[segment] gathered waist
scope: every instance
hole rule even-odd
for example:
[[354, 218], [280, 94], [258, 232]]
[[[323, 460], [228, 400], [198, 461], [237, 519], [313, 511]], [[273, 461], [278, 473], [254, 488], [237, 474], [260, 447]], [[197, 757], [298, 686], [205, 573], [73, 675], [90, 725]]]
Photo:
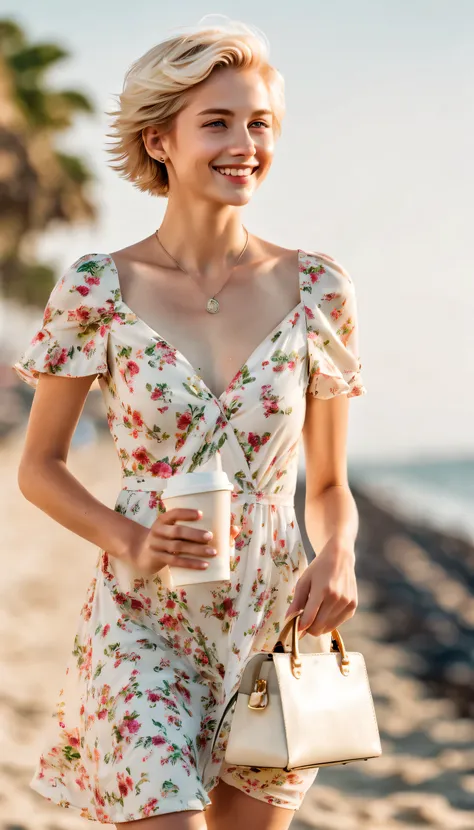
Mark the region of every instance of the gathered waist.
[[[282, 506], [290, 506], [294, 508], [294, 495], [286, 493], [271, 493], [260, 491], [255, 491], [243, 490], [239, 492], [232, 491], [231, 500], [232, 504], [237, 503], [251, 503]], [[166, 486], [166, 480], [159, 479], [150, 475], [124, 475], [122, 478], [122, 489], [136, 491], [145, 491], [162, 492]]]

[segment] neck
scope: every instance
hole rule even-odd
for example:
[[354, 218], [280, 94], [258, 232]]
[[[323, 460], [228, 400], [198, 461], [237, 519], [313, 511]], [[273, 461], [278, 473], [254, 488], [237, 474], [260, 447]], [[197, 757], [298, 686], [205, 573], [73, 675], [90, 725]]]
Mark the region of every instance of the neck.
[[[238, 208], [227, 206], [211, 215], [209, 209], [182, 209], [181, 204], [178, 213], [170, 201], [158, 231], [159, 239], [164, 247], [185, 271], [196, 277], [210, 277], [227, 272], [236, 262], [246, 244], [247, 234], [242, 224]], [[162, 251], [164, 263], [171, 264], [168, 256]]]

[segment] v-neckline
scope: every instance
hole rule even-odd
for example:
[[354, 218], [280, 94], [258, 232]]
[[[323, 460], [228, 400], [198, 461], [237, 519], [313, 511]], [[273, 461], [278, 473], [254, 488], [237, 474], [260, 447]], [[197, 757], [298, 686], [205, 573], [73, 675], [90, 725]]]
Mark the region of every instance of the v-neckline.
[[112, 256], [107, 254], [115, 270], [119, 301], [122, 306], [140, 323], [150, 332], [152, 336], [172, 350], [188, 367], [196, 378], [198, 378], [210, 398], [219, 404], [221, 404], [231, 390], [233, 384], [236, 379], [253, 360], [255, 356], [265, 344], [276, 332], [280, 328], [284, 326], [291, 316], [301, 309], [304, 309], [304, 304], [301, 292], [301, 281], [300, 270], [302, 250], [297, 248], [297, 261], [298, 277], [300, 292], [300, 300], [273, 328], [259, 343], [253, 350], [246, 360], [236, 372], [224, 390], [220, 395], [216, 395], [209, 387], [202, 377], [195, 369], [191, 361], [177, 348], [168, 340], [163, 337], [155, 330], [142, 318], [134, 312], [132, 308], [126, 303], [123, 297], [119, 278], [119, 274], [117, 266]]

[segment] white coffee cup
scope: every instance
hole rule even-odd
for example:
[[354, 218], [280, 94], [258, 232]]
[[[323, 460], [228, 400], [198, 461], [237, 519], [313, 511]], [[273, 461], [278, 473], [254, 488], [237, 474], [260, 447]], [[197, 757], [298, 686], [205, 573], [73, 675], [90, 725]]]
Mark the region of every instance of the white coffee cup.
[[[183, 473], [169, 479], [161, 498], [167, 511], [176, 507], [201, 510], [203, 515], [200, 519], [188, 521], [179, 520], [178, 524], [212, 531], [213, 537], [206, 545], [217, 549], [217, 554], [213, 557], [192, 557], [199, 561], [209, 563], [207, 568], [203, 569], [169, 566], [169, 572], [173, 586], [181, 586], [206, 582], [230, 579], [230, 547], [231, 495], [233, 487], [226, 473], [222, 470], [219, 452], [216, 455], [216, 470], [202, 469], [189, 473]], [[176, 553], [176, 557], [183, 554]]]

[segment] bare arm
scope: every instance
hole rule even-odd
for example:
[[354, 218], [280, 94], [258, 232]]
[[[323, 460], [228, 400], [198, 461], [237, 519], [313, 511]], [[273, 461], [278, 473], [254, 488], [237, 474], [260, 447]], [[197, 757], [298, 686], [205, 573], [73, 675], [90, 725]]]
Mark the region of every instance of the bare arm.
[[319, 400], [308, 393], [306, 414], [303, 436], [305, 453], [306, 475], [305, 524], [310, 542], [316, 553], [322, 549], [330, 539], [348, 549], [353, 550], [358, 530], [358, 514], [355, 502], [347, 481], [347, 452], [346, 447], [348, 419], [350, 400], [346, 395], [340, 395], [328, 400]]
[[305, 509], [305, 520], [308, 536], [316, 555], [297, 582], [293, 599], [287, 611], [287, 616], [298, 610], [303, 610], [299, 625], [299, 630], [317, 636], [330, 632], [352, 616], [358, 606], [354, 548], [358, 527], [358, 514], [347, 480], [346, 441], [349, 401], [346, 395], [337, 395], [330, 399], [319, 399], [307, 394], [307, 410], [303, 434], [305, 450], [307, 487]]
[[25, 498], [66, 528], [116, 557], [126, 558], [139, 541], [147, 539], [148, 529], [101, 503], [74, 477], [67, 467], [67, 460], [72, 438], [84, 406], [87, 395], [95, 375], [74, 378], [58, 377], [45, 374], [40, 376], [32, 406], [18, 476], [19, 487]]

